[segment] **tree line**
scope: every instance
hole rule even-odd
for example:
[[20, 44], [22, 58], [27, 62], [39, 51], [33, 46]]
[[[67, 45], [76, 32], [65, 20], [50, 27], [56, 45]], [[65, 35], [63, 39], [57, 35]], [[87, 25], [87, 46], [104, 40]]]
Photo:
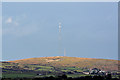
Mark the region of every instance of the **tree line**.
[[111, 75], [112, 74], [110, 74], [106, 76], [87, 76], [75, 78], [70, 77], [66, 77], [68, 76], [64, 74], [62, 76], [54, 77], [52, 76], [48, 77], [34, 78], [3, 78], [0, 80], [120, 80], [120, 78], [112, 78]]

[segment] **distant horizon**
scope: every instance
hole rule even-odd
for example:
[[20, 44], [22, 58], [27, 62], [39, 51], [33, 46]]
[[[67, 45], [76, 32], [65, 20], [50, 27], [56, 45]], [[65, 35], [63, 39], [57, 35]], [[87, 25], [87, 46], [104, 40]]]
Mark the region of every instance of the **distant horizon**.
[[[69, 56], [45, 56], [47, 57], [44, 56], [44, 59], [45, 58], [50, 57], [70, 57], [81, 58], [94, 59], [98, 59], [111, 60], [115, 60], [120, 61], [120, 60], [115, 59], [111, 59], [99, 58], [93, 58], [81, 57]], [[15, 60], [22, 60], [26, 59], [39, 58], [43, 58], [41, 57], [31, 57], [27, 58], [17, 59]], [[0, 62], [9, 61], [16, 61], [14, 60], [3, 60]]]

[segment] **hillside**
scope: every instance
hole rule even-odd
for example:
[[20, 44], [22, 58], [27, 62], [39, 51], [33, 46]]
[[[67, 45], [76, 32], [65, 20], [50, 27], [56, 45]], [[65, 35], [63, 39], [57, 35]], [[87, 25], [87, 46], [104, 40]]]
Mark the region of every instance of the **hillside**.
[[47, 57], [33, 58], [24, 59], [12, 61], [8, 61], [8, 62], [13, 63], [15, 63], [23, 65], [29, 64], [30, 65], [35, 65], [48, 66], [52, 66], [57, 68], [66, 67], [70, 67], [85, 68], [89, 69], [92, 68], [97, 68], [107, 71], [118, 70], [118, 61], [116, 60], [102, 59], [88, 58], [71, 57], [55, 56], [57, 57]]

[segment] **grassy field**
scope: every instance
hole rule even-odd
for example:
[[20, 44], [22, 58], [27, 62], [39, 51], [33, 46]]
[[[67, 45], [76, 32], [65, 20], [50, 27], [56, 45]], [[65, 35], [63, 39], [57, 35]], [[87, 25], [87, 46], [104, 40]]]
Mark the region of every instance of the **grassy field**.
[[72, 78], [84, 76], [88, 76], [90, 75], [78, 74], [68, 74], [67, 77], [72, 77]]
[[24, 78], [22, 77], [32, 78], [36, 76], [35, 74], [28, 73], [24, 74], [26, 73], [10, 73], [12, 74], [8, 73], [3, 73], [2, 76], [4, 78]]
[[28, 64], [26, 65], [30, 64], [34, 64], [32, 65], [36, 64], [35, 66], [39, 65], [37, 64], [48, 66], [50, 66], [59, 67], [57, 68], [62, 67], [71, 67], [86, 68], [92, 68], [94, 67], [99, 68], [105, 70], [109, 70], [107, 71], [112, 70], [117, 70], [118, 68], [118, 61], [116, 60], [102, 59], [88, 58], [71, 57], [55, 56], [57, 57], [47, 57], [33, 58], [24, 59], [20, 60], [10, 61], [7, 62], [18, 63], [20, 67], [21, 66], [24, 65]]

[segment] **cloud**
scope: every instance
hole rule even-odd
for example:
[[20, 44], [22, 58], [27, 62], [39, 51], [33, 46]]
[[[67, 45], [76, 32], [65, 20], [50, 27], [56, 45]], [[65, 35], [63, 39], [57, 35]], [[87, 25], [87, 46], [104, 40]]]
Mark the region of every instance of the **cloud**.
[[38, 25], [36, 23], [32, 22], [30, 22], [28, 23], [29, 18], [26, 19], [25, 16], [21, 16], [21, 17], [14, 16], [14, 17], [11, 18], [11, 17], [6, 18], [5, 20], [5, 24], [3, 24], [3, 30], [2, 28], [3, 32], [3, 35], [7, 35], [18, 36], [26, 36], [32, 34], [33, 34], [39, 30], [38, 27]]
[[6, 23], [12, 23], [12, 18], [10, 16], [6, 21]]

